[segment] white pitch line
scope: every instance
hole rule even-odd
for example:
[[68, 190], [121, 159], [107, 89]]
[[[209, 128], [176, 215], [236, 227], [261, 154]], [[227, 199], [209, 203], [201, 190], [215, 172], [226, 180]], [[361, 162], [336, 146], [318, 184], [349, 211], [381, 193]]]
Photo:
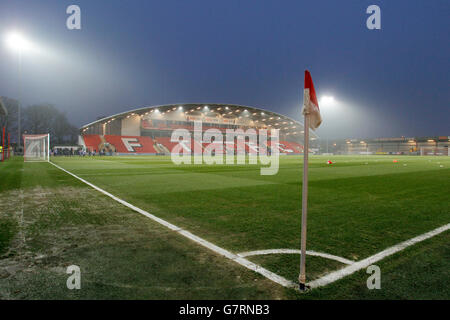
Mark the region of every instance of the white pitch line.
[[[278, 254], [301, 254], [301, 250], [295, 249], [267, 249], [265, 250], [259, 250], [246, 252], [238, 253], [239, 256], [244, 257], [257, 255]], [[342, 257], [337, 256], [325, 253], [318, 252], [309, 250], [307, 250], [306, 253], [308, 255], [322, 257], [328, 259], [334, 260], [348, 265], [355, 263], [355, 261], [349, 260]]]
[[285, 287], [289, 287], [294, 288], [299, 285], [262, 267], [242, 257], [227, 250], [217, 246], [212, 243], [189, 232], [160, 218], [121, 199], [102, 189], [83, 179], [63, 168], [51, 162], [49, 163], [54, 166], [81, 181], [91, 187], [127, 207], [153, 220], [201, 245], [247, 268], [260, 274], [274, 282], [275, 282]]
[[450, 229], [450, 223], [445, 225], [431, 231], [395, 245], [384, 250], [374, 255], [360, 261], [353, 263], [353, 264], [336, 271], [330, 273], [320, 278], [309, 283], [310, 288], [315, 288], [327, 285], [340, 279], [352, 274], [373, 264], [408, 247], [437, 235]]

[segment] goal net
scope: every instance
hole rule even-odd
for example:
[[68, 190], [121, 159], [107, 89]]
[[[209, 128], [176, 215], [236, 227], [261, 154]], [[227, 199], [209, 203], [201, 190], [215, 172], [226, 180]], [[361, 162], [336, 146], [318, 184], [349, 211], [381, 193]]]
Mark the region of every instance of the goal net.
[[24, 145], [24, 161], [28, 162], [29, 161], [49, 161], [49, 138], [50, 140], [49, 134], [41, 134], [37, 135], [23, 135]]
[[423, 155], [434, 156], [450, 156], [450, 148], [446, 147], [421, 147], [420, 150], [420, 155], [425, 156]]

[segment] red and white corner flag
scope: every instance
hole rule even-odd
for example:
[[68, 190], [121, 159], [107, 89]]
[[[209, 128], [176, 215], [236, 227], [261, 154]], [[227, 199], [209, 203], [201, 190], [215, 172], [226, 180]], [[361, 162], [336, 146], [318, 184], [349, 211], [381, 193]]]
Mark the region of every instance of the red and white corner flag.
[[319, 127], [322, 122], [316, 94], [312, 79], [309, 71], [305, 69], [304, 96], [304, 104], [302, 112], [304, 116], [304, 158], [303, 167], [302, 190], [302, 212], [301, 235], [301, 248], [300, 263], [299, 286], [300, 290], [307, 290], [306, 279], [306, 245], [308, 196], [308, 165], [309, 143], [309, 130], [310, 128], [314, 130]]
[[303, 115], [308, 114], [309, 116], [309, 127], [314, 130], [319, 127], [322, 122], [322, 118], [321, 118], [319, 106], [314, 86], [311, 76], [310, 72], [307, 70], [305, 70], [304, 87], [304, 95], [303, 112], [302, 110]]

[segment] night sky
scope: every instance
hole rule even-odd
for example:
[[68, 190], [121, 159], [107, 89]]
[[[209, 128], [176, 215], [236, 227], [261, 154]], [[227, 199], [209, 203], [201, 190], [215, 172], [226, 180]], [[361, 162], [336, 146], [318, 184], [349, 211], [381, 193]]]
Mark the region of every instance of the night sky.
[[[300, 106], [303, 98], [303, 71], [310, 69], [319, 96], [332, 95], [338, 101], [338, 106], [322, 109], [324, 123], [317, 133], [323, 137], [381, 137], [450, 135], [450, 40], [450, 1], [365, 1], [359, 0], [331, 1], [249, 1], [245, 0], [211, 1], [132, 1], [38, 1], [2, 0], [0, 6], [0, 30], [2, 38], [10, 30], [19, 30], [41, 48], [40, 52], [23, 54], [22, 104], [50, 103], [66, 112], [71, 122], [79, 126], [105, 116], [139, 107], [170, 103], [215, 102], [246, 105], [267, 109], [301, 120]], [[0, 95], [18, 98], [18, 57], [2, 43], [0, 47]], [[366, 25], [366, 9], [371, 3], [381, 7], [381, 30], [367, 30]], [[66, 29], [66, 8], [72, 4], [80, 5], [82, 30]]]

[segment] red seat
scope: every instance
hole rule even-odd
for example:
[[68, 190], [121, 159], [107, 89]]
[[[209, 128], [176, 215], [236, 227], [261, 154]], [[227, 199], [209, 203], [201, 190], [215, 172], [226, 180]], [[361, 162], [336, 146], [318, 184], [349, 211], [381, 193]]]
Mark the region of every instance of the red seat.
[[87, 135], [83, 135], [84, 142], [88, 150], [92, 151], [96, 150], [98, 153], [99, 149], [99, 146], [101, 143], [102, 142], [100, 137], [99, 135], [89, 134], [85, 134]]
[[112, 145], [116, 148], [116, 152], [123, 153], [157, 153], [153, 146], [153, 141], [150, 137], [144, 136], [125, 136], [109, 135], [105, 135], [104, 137], [106, 141]]

